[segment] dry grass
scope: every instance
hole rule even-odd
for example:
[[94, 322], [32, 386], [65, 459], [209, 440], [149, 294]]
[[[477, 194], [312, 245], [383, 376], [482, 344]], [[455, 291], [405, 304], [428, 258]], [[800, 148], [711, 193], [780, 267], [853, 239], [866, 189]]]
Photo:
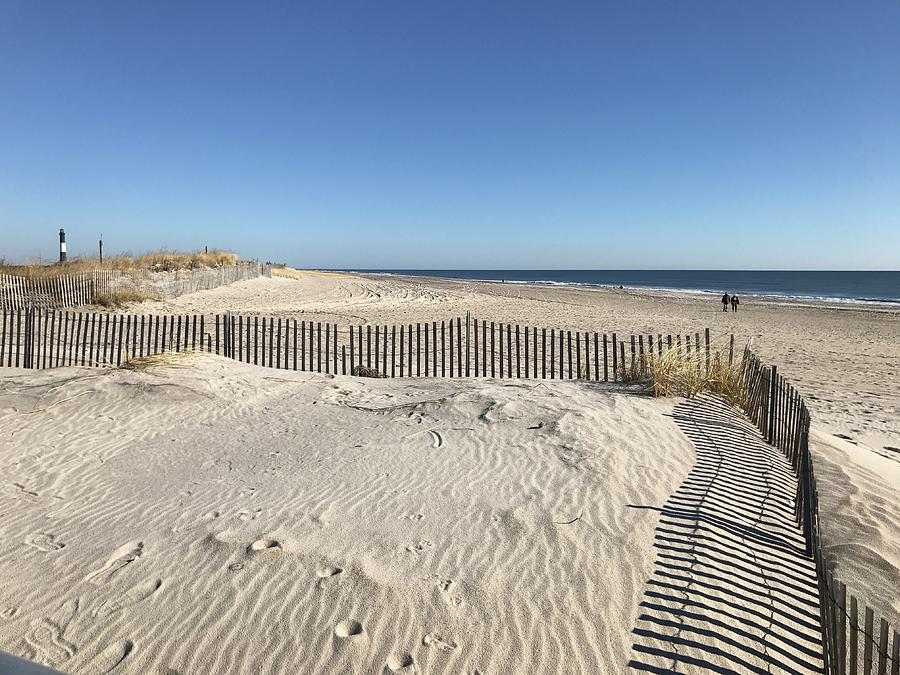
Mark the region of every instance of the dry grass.
[[99, 269], [129, 271], [139, 270], [160, 271], [168, 271], [213, 268], [236, 265], [240, 262], [238, 254], [222, 251], [186, 253], [168, 252], [162, 251], [142, 255], [136, 258], [125, 255], [104, 259], [102, 267], [98, 258], [87, 258], [73, 259], [63, 264], [10, 266], [6, 265], [0, 266], [0, 273], [33, 278], [45, 278], [65, 274], [88, 272]]
[[289, 267], [272, 267], [272, 276], [298, 280], [302, 279], [304, 276], [300, 271]]
[[140, 302], [153, 299], [152, 295], [144, 291], [135, 289], [122, 289], [103, 294], [98, 294], [94, 300], [94, 304], [109, 308], [119, 308], [129, 303]]
[[736, 406], [744, 406], [749, 393], [743, 375], [742, 365], [739, 356], [729, 365], [729, 343], [711, 348], [708, 369], [705, 350], [690, 349], [682, 345], [673, 346], [661, 355], [657, 353], [645, 354], [643, 364], [639, 358], [632, 364], [620, 368], [619, 376], [624, 381], [647, 381], [654, 396], [660, 397], [675, 396], [694, 397], [705, 392], [718, 394]]

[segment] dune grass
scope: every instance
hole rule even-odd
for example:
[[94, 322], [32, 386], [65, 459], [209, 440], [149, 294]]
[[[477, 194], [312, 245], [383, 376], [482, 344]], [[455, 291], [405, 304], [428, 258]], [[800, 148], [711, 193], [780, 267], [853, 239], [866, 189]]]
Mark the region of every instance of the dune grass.
[[76, 258], [62, 264], [57, 263], [48, 265], [0, 265], [0, 274], [5, 274], [35, 278], [47, 278], [59, 275], [93, 271], [98, 269], [128, 271], [170, 271], [225, 267], [239, 264], [240, 260], [238, 255], [230, 252], [220, 251], [184, 253], [161, 251], [146, 254], [136, 257], [125, 255], [107, 258], [100, 264], [99, 258]]
[[156, 299], [151, 294], [139, 289], [120, 289], [105, 293], [99, 293], [94, 299], [94, 304], [108, 308], [119, 308], [129, 303], [140, 302], [152, 299]]
[[680, 396], [691, 398], [706, 392], [717, 394], [739, 407], [744, 405], [749, 394], [739, 356], [729, 363], [730, 344], [726, 344], [710, 347], [708, 368], [705, 350], [690, 349], [684, 345], [675, 345], [662, 354], [655, 353], [645, 354], [643, 361], [637, 359], [631, 364], [624, 364], [620, 367], [619, 376], [624, 382], [646, 381], [653, 395], [659, 397]]
[[288, 267], [272, 267], [272, 277], [278, 277], [299, 280], [303, 278], [303, 274], [298, 270]]

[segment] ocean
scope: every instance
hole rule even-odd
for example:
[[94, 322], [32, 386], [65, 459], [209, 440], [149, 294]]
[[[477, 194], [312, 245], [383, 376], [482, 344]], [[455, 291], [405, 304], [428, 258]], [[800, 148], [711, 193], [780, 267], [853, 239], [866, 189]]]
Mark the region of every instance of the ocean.
[[534, 284], [640, 289], [717, 294], [726, 292], [740, 296], [849, 303], [900, 304], [900, 271], [726, 271], [704, 270], [426, 270], [404, 269], [356, 269], [351, 271], [369, 274], [384, 274]]

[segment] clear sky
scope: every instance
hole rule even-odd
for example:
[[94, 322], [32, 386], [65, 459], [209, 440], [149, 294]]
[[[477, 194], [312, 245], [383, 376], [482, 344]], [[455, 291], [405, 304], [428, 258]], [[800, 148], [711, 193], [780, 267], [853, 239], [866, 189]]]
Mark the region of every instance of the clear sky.
[[92, 253], [102, 232], [108, 253], [222, 247], [260, 258], [318, 267], [900, 269], [900, 2], [594, 2], [325, 2], [315, 3], [63, 2], [0, 0], [0, 258], [56, 257], [58, 228], [67, 229], [70, 253]]

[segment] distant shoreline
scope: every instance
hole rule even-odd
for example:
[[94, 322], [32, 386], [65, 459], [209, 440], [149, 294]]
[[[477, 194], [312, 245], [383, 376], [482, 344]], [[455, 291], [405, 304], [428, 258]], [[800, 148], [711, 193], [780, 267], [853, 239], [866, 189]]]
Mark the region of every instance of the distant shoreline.
[[[504, 271], [488, 270], [383, 270], [359, 269], [318, 269], [315, 271], [354, 274], [372, 278], [387, 277], [410, 280], [423, 279], [447, 282], [500, 284], [609, 291], [624, 291], [645, 293], [660, 296], [714, 298], [722, 294], [723, 290], [628, 284], [540, 279], [492, 278], [489, 274]], [[741, 297], [768, 304], [780, 304], [874, 311], [900, 310], [900, 298], [847, 297], [780, 292], [756, 292], [735, 287], [728, 292], [735, 292]], [[853, 274], [879, 274], [896, 275], [900, 284], [900, 272], [852, 273]], [[553, 271], [538, 270], [525, 272], [531, 274], [551, 275]], [[524, 272], [519, 270], [507, 270], [511, 275]], [[623, 274], [633, 274], [637, 271], [623, 270]], [[563, 270], [562, 275], [577, 272]], [[601, 275], [615, 271], [600, 271]], [[645, 271], [652, 274], [657, 271]], [[896, 292], [900, 292], [899, 284]]]

